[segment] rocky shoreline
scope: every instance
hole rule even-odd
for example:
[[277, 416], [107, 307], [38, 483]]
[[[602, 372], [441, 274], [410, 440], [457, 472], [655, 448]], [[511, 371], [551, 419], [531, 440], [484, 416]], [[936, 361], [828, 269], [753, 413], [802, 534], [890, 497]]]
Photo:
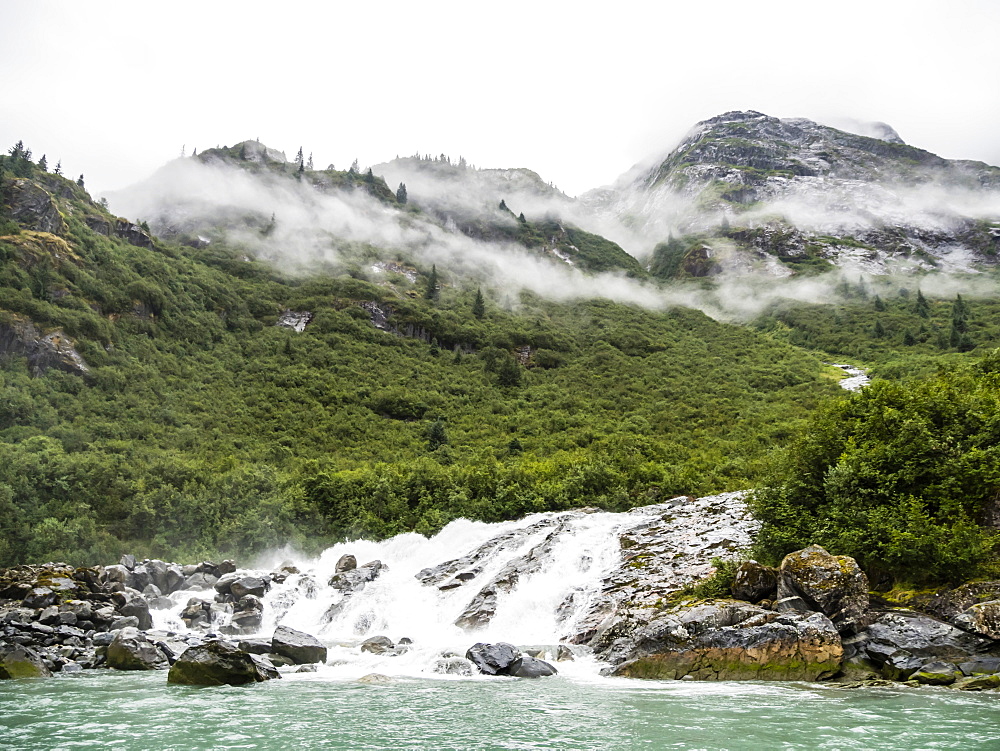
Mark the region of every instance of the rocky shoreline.
[[[1000, 582], [980, 582], [910, 597], [907, 608], [869, 591], [869, 582], [854, 560], [814, 546], [789, 554], [776, 570], [748, 560], [738, 566], [730, 592], [708, 598], [694, 594], [723, 558], [734, 562], [748, 546], [757, 527], [738, 492], [699, 499], [681, 498], [631, 511], [616, 530], [618, 563], [595, 579], [591, 588], [572, 589], [554, 613], [564, 629], [558, 644], [547, 650], [477, 643], [464, 653], [442, 652], [425, 668], [439, 674], [538, 677], [557, 673], [549, 660], [573, 659], [573, 651], [593, 651], [609, 675], [648, 679], [829, 681], [845, 685], [936, 685], [968, 690], [1000, 690]], [[327, 649], [316, 637], [279, 624], [296, 599], [317, 597], [316, 573], [285, 565], [269, 572], [238, 570], [233, 560], [185, 565], [125, 556], [116, 565], [81, 568], [56, 563], [0, 570], [0, 678], [41, 676], [95, 669], [167, 670], [173, 683], [248, 683], [280, 677], [282, 671], [311, 670], [327, 661]], [[464, 556], [416, 572], [415, 581], [445, 593], [459, 591], [468, 604], [454, 623], [471, 634], [490, 623], [503, 596], [549, 564], [554, 545], [587, 510], [551, 516], [496, 536]], [[389, 569], [378, 559], [361, 565], [350, 554], [341, 556], [326, 584], [334, 598], [316, 628], [335, 618]], [[414, 648], [411, 640], [378, 635], [355, 645], [359, 652], [398, 657]], [[154, 629], [153, 611], [172, 607], [187, 628]], [[266, 600], [276, 627], [270, 636], [261, 635]], [[487, 563], [498, 551], [508, 555], [497, 564]], [[286, 588], [276, 596], [266, 593], [278, 584]]]

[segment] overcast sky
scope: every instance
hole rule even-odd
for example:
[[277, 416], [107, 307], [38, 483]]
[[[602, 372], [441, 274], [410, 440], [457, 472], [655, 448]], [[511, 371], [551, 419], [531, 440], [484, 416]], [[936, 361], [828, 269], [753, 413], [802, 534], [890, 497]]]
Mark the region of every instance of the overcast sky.
[[831, 124], [841, 118], [887, 121], [909, 143], [951, 158], [977, 159], [1000, 165], [1000, 2], [851, 2], [604, 2], [355, 2], [80, 2], [41, 0], [0, 0], [0, 144], [5, 149], [19, 139], [73, 176], [83, 172], [91, 192], [119, 189], [143, 178], [179, 153], [256, 138], [292, 156], [301, 144], [319, 167], [347, 168], [356, 157], [363, 166], [414, 153], [445, 153], [487, 167], [529, 167], [571, 195], [611, 182], [634, 163], [670, 149], [695, 122], [731, 109], [753, 109], [781, 117], [806, 117]]

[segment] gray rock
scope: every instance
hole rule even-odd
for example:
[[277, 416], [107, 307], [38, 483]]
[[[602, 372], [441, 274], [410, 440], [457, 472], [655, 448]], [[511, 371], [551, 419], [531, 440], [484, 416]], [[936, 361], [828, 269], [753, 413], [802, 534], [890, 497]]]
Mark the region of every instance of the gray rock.
[[778, 595], [779, 601], [784, 598], [798, 596], [810, 607], [827, 615], [841, 633], [854, 633], [865, 627], [870, 620], [867, 578], [854, 559], [846, 556], [833, 556], [820, 546], [814, 545], [787, 555], [783, 560], [779, 570]]
[[187, 577], [183, 586], [184, 589], [199, 590], [211, 589], [218, 580], [214, 575], [198, 572]]
[[230, 583], [230, 591], [234, 598], [238, 600], [248, 595], [253, 595], [257, 597], [263, 597], [269, 587], [269, 582], [263, 578], [257, 577], [241, 577]]
[[923, 665], [911, 677], [922, 684], [929, 685], [948, 685], [955, 682], [958, 678], [962, 677], [962, 673], [955, 664], [943, 661], [934, 661]]
[[154, 644], [148, 641], [145, 634], [132, 627], [126, 627], [117, 632], [107, 648], [107, 663], [109, 667], [121, 670], [144, 670], [165, 669], [169, 664], [166, 655]]
[[24, 598], [22, 604], [24, 607], [34, 609], [43, 609], [52, 606], [57, 606], [59, 602], [59, 597], [50, 587], [34, 587], [30, 591]]
[[508, 667], [507, 674], [514, 677], [527, 678], [536, 678], [549, 676], [558, 674], [556, 668], [549, 663], [531, 656], [523, 655], [517, 659]]
[[357, 568], [357, 561], [355, 556], [350, 554], [345, 554], [340, 557], [335, 565], [335, 573], [342, 573], [354, 570]]
[[1000, 600], [992, 600], [972, 605], [965, 611], [952, 619], [953, 624], [964, 629], [995, 640], [1000, 640]]
[[278, 673], [257, 655], [252, 655], [227, 642], [215, 640], [201, 645], [193, 646], [184, 651], [171, 667], [168, 676], [168, 683], [195, 685], [243, 685], [249, 683], [259, 682], [280, 677]]
[[700, 680], [816, 680], [833, 676], [840, 668], [843, 652], [840, 636], [830, 620], [823, 614], [778, 613], [736, 600], [716, 600], [689, 606], [680, 606], [635, 627], [631, 634], [620, 636], [609, 645], [601, 644], [601, 656], [613, 665], [607, 672], [625, 677], [664, 679], [679, 679], [688, 675]]
[[951, 687], [958, 690], [972, 691], [991, 690], [1000, 688], [1000, 675], [996, 674], [979, 675], [960, 678], [953, 683]]
[[495, 644], [477, 643], [467, 651], [465, 657], [476, 666], [480, 672], [490, 675], [506, 675], [511, 664], [521, 656], [517, 648], [508, 643], [500, 642]]
[[390, 677], [382, 674], [374, 673], [363, 676], [357, 680], [358, 683], [373, 685], [380, 685], [389, 684], [393, 682]]
[[119, 631], [125, 628], [139, 628], [139, 619], [134, 616], [122, 616], [111, 622], [110, 631]]
[[394, 650], [395, 645], [390, 638], [380, 635], [364, 640], [359, 648], [363, 652], [369, 652], [375, 654], [383, 654]]
[[290, 628], [286, 626], [277, 626], [272, 639], [272, 652], [286, 657], [297, 664], [325, 662], [327, 657], [327, 648], [314, 636]]
[[36, 650], [26, 646], [19, 646], [12, 648], [6, 648], [0, 645], [0, 679], [11, 679], [41, 677], [51, 677], [51, 672], [45, 663], [42, 657]]
[[434, 673], [451, 675], [468, 676], [472, 676], [475, 667], [471, 661], [461, 657], [456, 656], [437, 659], [432, 669]]
[[119, 602], [118, 609], [122, 616], [135, 616], [138, 620], [138, 628], [145, 630], [152, 628], [152, 619], [150, 612], [149, 604], [145, 598], [138, 592], [128, 591], [114, 594], [116, 601]]
[[745, 561], [736, 569], [732, 590], [733, 598], [755, 603], [765, 599], [775, 599], [776, 595], [778, 579], [777, 571], [773, 568], [761, 564], [755, 561]]
[[958, 666], [965, 676], [970, 676], [1000, 673], [1000, 657], [980, 657], [973, 660], [962, 662]]

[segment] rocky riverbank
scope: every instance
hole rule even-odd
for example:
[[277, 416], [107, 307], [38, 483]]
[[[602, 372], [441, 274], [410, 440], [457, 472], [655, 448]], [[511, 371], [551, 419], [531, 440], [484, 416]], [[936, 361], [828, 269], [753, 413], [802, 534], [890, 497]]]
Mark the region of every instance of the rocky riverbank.
[[[314, 670], [317, 664], [367, 663], [376, 667], [412, 661], [416, 672], [537, 677], [556, 673], [552, 662], [594, 652], [612, 676], [691, 680], [823, 680], [853, 684], [883, 680], [980, 690], [1000, 687], [1000, 582], [979, 582], [909, 597], [908, 608], [870, 591], [868, 580], [853, 559], [832, 555], [816, 545], [788, 555], [777, 569], [744, 560], [728, 589], [720, 587], [716, 569], [725, 564], [732, 570], [751, 542], [758, 526], [738, 492], [703, 498], [678, 498], [622, 514], [600, 514], [592, 509], [534, 516], [519, 524], [498, 525], [493, 535], [476, 532], [465, 546], [440, 545], [426, 557], [400, 558], [392, 542], [342, 547], [327, 560], [282, 564], [270, 571], [242, 570], [232, 560], [185, 565], [124, 556], [118, 564], [88, 568], [51, 564], [0, 570], [0, 678], [40, 676], [100, 668], [170, 671], [172, 682], [239, 683], [273, 679], [288, 670]], [[385, 634], [417, 626], [408, 610], [391, 623], [381, 616], [399, 596], [434, 615], [435, 627], [392, 640]], [[506, 644], [512, 613], [546, 623], [544, 647]], [[522, 589], [546, 598], [545, 613], [527, 612], [515, 603]], [[359, 564], [354, 552], [379, 550], [390, 557]], [[436, 640], [435, 628], [449, 631], [448, 641]], [[466, 648], [478, 636], [495, 642]]]

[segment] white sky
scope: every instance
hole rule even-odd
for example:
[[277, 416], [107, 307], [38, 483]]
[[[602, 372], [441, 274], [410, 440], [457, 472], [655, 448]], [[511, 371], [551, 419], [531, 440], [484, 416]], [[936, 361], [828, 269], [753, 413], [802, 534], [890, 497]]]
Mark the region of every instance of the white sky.
[[255, 138], [292, 156], [301, 144], [319, 167], [347, 168], [355, 157], [365, 166], [415, 152], [463, 156], [480, 167], [528, 167], [572, 195], [610, 182], [634, 163], [670, 149], [695, 122], [728, 110], [754, 109], [780, 117], [806, 117], [826, 123], [841, 117], [889, 122], [907, 142], [950, 158], [971, 158], [1000, 165], [1000, 1], [972, 1], [697, 2], [468, 2], [361, 0], [325, 2], [81, 2], [42, 0], [0, 0], [0, 148], [20, 140], [72, 176], [83, 172], [91, 192], [119, 189], [143, 178], [178, 153]]

